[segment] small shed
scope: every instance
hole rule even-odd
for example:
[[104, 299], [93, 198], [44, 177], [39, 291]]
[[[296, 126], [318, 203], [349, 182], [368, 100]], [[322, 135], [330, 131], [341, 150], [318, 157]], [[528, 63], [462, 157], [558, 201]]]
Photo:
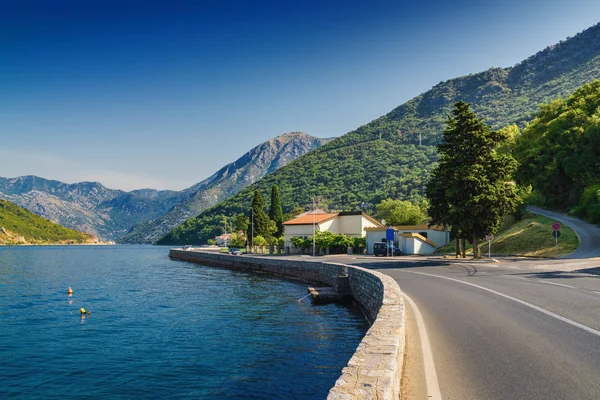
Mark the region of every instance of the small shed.
[[438, 247], [436, 243], [424, 237], [418, 233], [403, 233], [399, 235], [400, 249], [406, 254], [432, 254], [436, 249]]
[[[424, 224], [419, 225], [394, 226], [395, 234], [394, 244], [399, 247], [403, 254], [430, 254], [434, 252], [436, 248], [443, 246], [449, 243], [450, 237], [449, 231], [440, 226], [433, 226], [429, 227]], [[374, 243], [385, 241], [386, 235], [386, 227], [374, 227], [366, 229], [367, 235], [367, 254], [374, 254]]]

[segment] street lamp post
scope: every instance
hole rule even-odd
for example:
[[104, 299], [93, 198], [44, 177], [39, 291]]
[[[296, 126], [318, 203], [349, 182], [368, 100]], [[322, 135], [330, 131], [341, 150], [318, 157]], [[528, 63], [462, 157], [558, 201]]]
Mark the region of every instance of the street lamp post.
[[253, 249], [253, 245], [254, 227], [254, 211], [252, 206], [251, 211], [251, 228], [250, 247], [250, 253], [252, 253]]
[[227, 221], [225, 216], [223, 221], [224, 223], [224, 241], [226, 245], [229, 245], [229, 242], [227, 238]]
[[313, 198], [313, 257], [315, 257], [315, 235], [316, 231], [315, 216], [315, 198]]

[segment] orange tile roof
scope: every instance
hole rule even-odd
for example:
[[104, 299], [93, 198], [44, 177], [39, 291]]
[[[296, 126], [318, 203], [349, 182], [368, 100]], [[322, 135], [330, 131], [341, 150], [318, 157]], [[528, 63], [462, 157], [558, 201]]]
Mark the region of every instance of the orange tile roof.
[[326, 221], [337, 216], [339, 213], [325, 213], [321, 214], [307, 214], [294, 219], [289, 221], [284, 222], [284, 225], [306, 225], [313, 224], [313, 215], [314, 217], [314, 222], [318, 224], [322, 222]]

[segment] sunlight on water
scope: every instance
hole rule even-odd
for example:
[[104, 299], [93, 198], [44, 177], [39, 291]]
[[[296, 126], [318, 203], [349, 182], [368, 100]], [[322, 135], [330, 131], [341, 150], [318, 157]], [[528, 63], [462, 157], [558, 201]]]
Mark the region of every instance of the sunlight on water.
[[[356, 348], [367, 328], [360, 314], [356, 310], [334, 305], [313, 307], [308, 300], [297, 301], [307, 293], [305, 284], [227, 270], [200, 266], [170, 260], [164, 247], [140, 246], [66, 247], [24, 247], [0, 248], [0, 397], [12, 396], [27, 398], [75, 397], [146, 398], [284, 398], [313, 399], [325, 397]], [[80, 308], [93, 311], [90, 315], [80, 316]], [[73, 296], [66, 294], [69, 286], [73, 288]]]

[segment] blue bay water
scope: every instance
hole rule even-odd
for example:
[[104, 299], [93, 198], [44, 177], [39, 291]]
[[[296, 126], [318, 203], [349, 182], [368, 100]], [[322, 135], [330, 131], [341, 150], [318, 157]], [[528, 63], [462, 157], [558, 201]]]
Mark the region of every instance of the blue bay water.
[[[0, 398], [85, 398], [314, 399], [325, 398], [359, 343], [368, 327], [357, 310], [336, 305], [312, 306], [309, 301], [297, 301], [306, 294], [306, 284], [259, 275], [202, 266], [170, 260], [167, 248], [148, 246], [58, 246], [54, 247], [0, 247]], [[81, 317], [78, 310], [82, 307], [92, 311], [91, 315]], [[73, 296], [66, 295], [69, 285], [75, 290]]]

